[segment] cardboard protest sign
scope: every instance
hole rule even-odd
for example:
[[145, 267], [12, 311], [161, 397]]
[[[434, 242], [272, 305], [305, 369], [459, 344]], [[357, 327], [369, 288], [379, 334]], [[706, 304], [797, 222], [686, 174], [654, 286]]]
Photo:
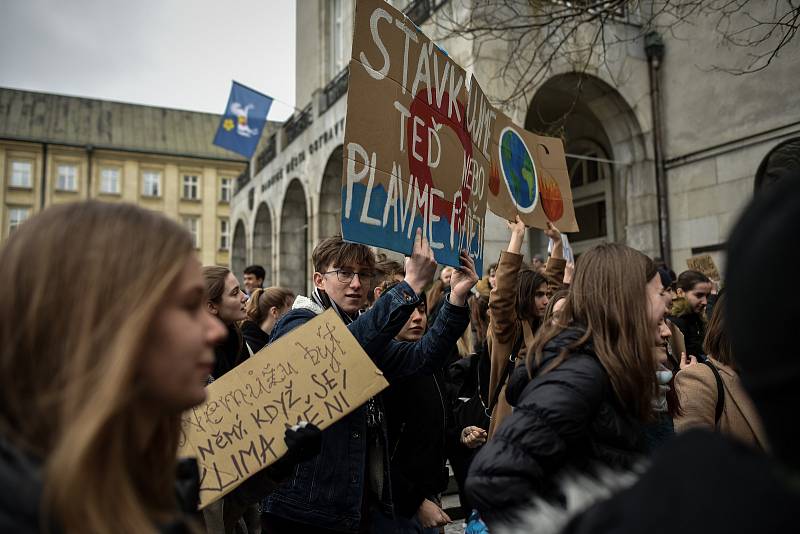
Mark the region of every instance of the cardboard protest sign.
[[686, 260], [688, 269], [700, 272], [712, 280], [719, 282], [721, 278], [720, 274], [712, 257], [708, 254], [700, 255], [691, 257]]
[[562, 140], [554, 138], [539, 136], [516, 126], [507, 116], [500, 114], [496, 120], [493, 138], [491, 171], [488, 183], [488, 206], [491, 211], [504, 218], [512, 221], [517, 214], [526, 225], [545, 229], [549, 220], [562, 232], [574, 232], [579, 230], [575, 217], [569, 177]]
[[459, 249], [467, 249], [481, 273], [483, 255], [484, 222], [486, 207], [485, 183], [489, 169], [489, 142], [494, 111], [484, 96], [467, 92], [467, 74], [399, 11], [381, 0], [362, 0], [357, 3], [348, 95], [348, 113], [346, 121], [342, 190], [342, 231], [345, 239], [407, 253], [411, 250], [416, 228], [421, 227], [440, 263], [458, 267]]
[[459, 249], [468, 249], [480, 274], [482, 270], [485, 213], [487, 208], [511, 221], [518, 213], [527, 225], [545, 228], [549, 219], [562, 231], [577, 231], [563, 146], [559, 139], [538, 136], [518, 127], [490, 103], [476, 79], [471, 77], [397, 9], [380, 0], [359, 0], [356, 7], [348, 95], [342, 186], [342, 230], [344, 239], [409, 253], [417, 227], [421, 227], [440, 263], [457, 266]]
[[208, 386], [206, 402], [184, 413], [181, 421], [180, 456], [197, 458], [200, 471], [200, 498], [201, 508], [217, 500], [234, 489], [251, 476], [276, 460], [287, 451], [283, 438], [286, 427], [306, 420], [324, 430], [389, 385], [334, 311], [329, 310], [270, 345]]

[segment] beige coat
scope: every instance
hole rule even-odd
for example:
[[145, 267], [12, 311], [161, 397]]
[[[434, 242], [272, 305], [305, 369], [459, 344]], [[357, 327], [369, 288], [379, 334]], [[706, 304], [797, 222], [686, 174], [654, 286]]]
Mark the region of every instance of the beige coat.
[[[697, 427], [715, 430], [715, 415], [718, 396], [716, 381], [712, 370], [705, 364], [697, 364], [680, 371], [675, 378], [676, 391], [684, 415], [675, 417], [674, 423], [677, 433]], [[736, 372], [729, 367], [709, 357], [719, 372], [724, 386], [724, 407], [719, 423], [719, 431], [763, 451], [767, 451], [767, 441], [759, 417]]]
[[[523, 255], [502, 251], [496, 273], [496, 287], [491, 290], [489, 302], [490, 318], [487, 336], [488, 349], [491, 356], [491, 367], [489, 389], [489, 403], [507, 367], [509, 357], [520, 329], [524, 340], [519, 354], [523, 356], [516, 361], [518, 365], [524, 364], [525, 347], [532, 346], [534, 334], [527, 322], [518, 320], [515, 308], [515, 298], [517, 291], [518, 275], [522, 265]], [[505, 399], [505, 384], [499, 394], [497, 405], [492, 407], [491, 423], [488, 432], [489, 439], [503, 419], [511, 414], [511, 407]], [[548, 258], [545, 274], [560, 284], [563, 279], [566, 261], [562, 259]]]

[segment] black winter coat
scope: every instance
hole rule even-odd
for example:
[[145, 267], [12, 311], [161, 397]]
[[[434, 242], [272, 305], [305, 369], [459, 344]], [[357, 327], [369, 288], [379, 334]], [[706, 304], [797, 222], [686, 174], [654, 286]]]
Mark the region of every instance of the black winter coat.
[[637, 483], [608, 500], [595, 505], [570, 522], [562, 534], [675, 534], [679, 533], [718, 534], [781, 533], [796, 532], [800, 492], [796, 474], [747, 446], [703, 430], [693, 430], [679, 436], [661, 448], [654, 458], [653, 464]]
[[[692, 355], [698, 358], [698, 360], [702, 360], [705, 353], [703, 346], [705, 335], [706, 324], [701, 316], [696, 313], [692, 312], [682, 315], [669, 317], [669, 320], [679, 328], [684, 337], [687, 352], [687, 356]], [[680, 359], [680, 354], [675, 356]]]
[[[265, 333], [255, 321], [247, 320], [241, 324], [241, 330], [243, 338], [254, 354], [258, 353], [259, 351], [269, 343], [270, 337], [266, 332]], [[248, 347], [243, 347], [246, 352]]]
[[214, 348], [215, 356], [215, 363], [212, 377], [216, 380], [235, 367], [244, 361], [249, 357], [249, 352], [243, 340], [241, 332], [234, 326], [227, 326], [228, 334], [224, 341]]
[[[43, 490], [43, 483], [41, 477], [41, 468], [38, 462], [24, 454], [8, 442], [4, 437], [0, 436], [0, 488], [0, 533], [37, 534], [41, 532], [60, 533], [58, 526], [53, 524], [48, 525], [43, 529], [40, 504]], [[157, 525], [157, 531], [162, 534], [188, 534], [193, 531], [190, 527], [190, 517], [197, 512], [199, 481], [197, 463], [192, 459], [179, 461], [175, 486], [178, 505], [183, 518], [167, 524]]]
[[446, 401], [442, 373], [438, 372], [432, 375], [416, 375], [395, 382], [382, 394], [388, 430], [392, 493], [396, 514], [412, 519], [425, 498], [431, 499], [447, 487], [448, 474], [445, 464]]
[[[42, 518], [41, 501], [43, 489], [41, 467], [38, 461], [23, 453], [0, 435], [0, 489], [0, 529], [0, 533], [29, 534], [47, 533], [60, 534], [59, 525], [51, 524], [42, 529]], [[159, 534], [189, 534], [197, 531], [194, 527], [200, 523], [198, 512], [200, 480], [198, 465], [194, 458], [178, 460], [174, 485], [177, 506], [176, 519], [167, 523], [154, 525]], [[227, 506], [234, 510], [240, 510], [259, 501], [262, 497], [273, 491], [277, 484], [292, 474], [295, 460], [289, 452], [279, 460], [251, 477], [225, 497]]]
[[[466, 485], [466, 493], [489, 526], [512, 522], [533, 497], [564, 503], [556, 478], [567, 469], [588, 471], [598, 464], [629, 468], [644, 451], [645, 447], [641, 426], [636, 420], [626, 414], [618, 402], [606, 372], [588, 343], [572, 351], [560, 365], [544, 374], [534, 373], [532, 380], [522, 388], [515, 384], [520, 397], [508, 399], [515, 410], [501, 425], [494, 436], [478, 453], [472, 463]], [[544, 368], [559, 355], [561, 349], [578, 339], [584, 333], [580, 328], [568, 328], [546, 345], [540, 369]]]

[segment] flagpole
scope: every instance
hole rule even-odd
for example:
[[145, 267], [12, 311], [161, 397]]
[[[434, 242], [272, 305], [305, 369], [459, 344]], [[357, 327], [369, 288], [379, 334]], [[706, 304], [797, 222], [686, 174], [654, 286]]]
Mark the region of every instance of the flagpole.
[[286, 102], [267, 94], [250, 87], [235, 80], [233, 80], [233, 83], [245, 88], [249, 90], [262, 95], [265, 97], [294, 109], [297, 112], [301, 114], [302, 110]]
[[289, 107], [293, 109], [298, 113], [302, 113], [300, 112], [304, 111], [286, 102], [281, 100], [274, 97], [269, 97], [271, 98], [276, 102], [278, 102]]

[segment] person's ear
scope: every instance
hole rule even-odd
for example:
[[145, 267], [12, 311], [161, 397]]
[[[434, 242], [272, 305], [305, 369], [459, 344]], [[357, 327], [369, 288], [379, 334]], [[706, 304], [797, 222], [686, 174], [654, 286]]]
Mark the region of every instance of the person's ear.
[[677, 289], [676, 293], [678, 297], [685, 297], [685, 294], [682, 288], [677, 288]]
[[374, 300], [377, 301], [380, 297], [383, 291], [383, 288], [380, 286], [376, 287], [375, 287], [373, 291], [374, 296]]
[[279, 312], [278, 308], [274, 306], [273, 306], [269, 309], [268, 313], [274, 318], [277, 319]]
[[219, 315], [218, 314], [218, 309], [217, 307], [214, 303], [209, 300], [210, 301], [206, 301], [206, 304], [208, 312], [215, 316]]
[[324, 282], [325, 280], [324, 275], [316, 271], [313, 275], [313, 281], [316, 288], [324, 290]]

